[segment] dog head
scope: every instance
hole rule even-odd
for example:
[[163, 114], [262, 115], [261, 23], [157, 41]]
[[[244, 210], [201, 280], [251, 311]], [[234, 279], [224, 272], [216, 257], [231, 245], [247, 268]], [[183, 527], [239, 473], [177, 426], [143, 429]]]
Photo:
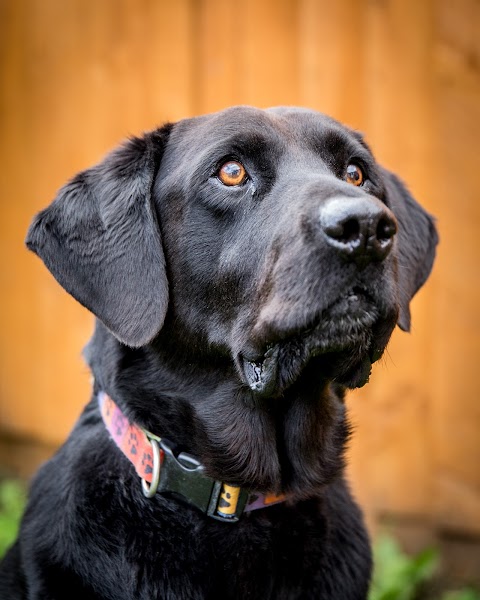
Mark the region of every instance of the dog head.
[[61, 285], [100, 320], [123, 345], [139, 347], [166, 339], [190, 360], [220, 357], [234, 362], [239, 379], [259, 396], [278, 396], [297, 381], [308, 368], [318, 377], [354, 388], [367, 381], [372, 362], [380, 358], [396, 323], [407, 331], [410, 324], [409, 302], [431, 271], [437, 238], [432, 219], [413, 199], [400, 181], [377, 164], [361, 136], [317, 112], [291, 108], [263, 110], [238, 106], [212, 115], [185, 120], [133, 139], [107, 157], [101, 164], [80, 174], [65, 186], [51, 205], [37, 215], [27, 237], [27, 245], [40, 256]]

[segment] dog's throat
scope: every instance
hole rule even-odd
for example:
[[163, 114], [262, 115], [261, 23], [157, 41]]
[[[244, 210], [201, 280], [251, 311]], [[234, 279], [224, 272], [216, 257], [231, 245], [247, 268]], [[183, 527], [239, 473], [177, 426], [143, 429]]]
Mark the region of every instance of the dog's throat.
[[212, 518], [227, 522], [237, 522], [242, 514], [277, 504], [287, 499], [284, 495], [264, 494], [256, 493], [229, 483], [214, 480], [204, 473], [204, 466], [192, 456], [184, 452], [175, 453], [167, 441], [130, 422], [113, 400], [105, 392], [100, 392], [97, 397], [102, 418], [112, 439], [120, 450], [130, 461], [140, 479], [144, 496], [151, 499], [157, 492], [173, 499], [179, 497]]

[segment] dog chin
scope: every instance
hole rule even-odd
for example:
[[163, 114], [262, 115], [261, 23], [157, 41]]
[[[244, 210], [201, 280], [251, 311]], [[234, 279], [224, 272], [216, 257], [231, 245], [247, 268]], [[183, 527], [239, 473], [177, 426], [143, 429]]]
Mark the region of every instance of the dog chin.
[[307, 377], [313, 381], [322, 382], [333, 381], [351, 389], [365, 385], [368, 381], [373, 363], [381, 357], [395, 324], [396, 318], [381, 316], [374, 304], [353, 294], [348, 294], [314, 320], [312, 325], [301, 331], [294, 332], [288, 337], [269, 346], [263, 354], [253, 359], [240, 355], [240, 365], [244, 380], [257, 397], [270, 398], [280, 397], [301, 378]]
[[367, 383], [374, 359], [370, 350], [370, 345], [362, 339], [357, 345], [341, 347], [335, 349], [323, 346], [323, 344], [302, 346], [296, 342], [283, 343], [277, 344], [269, 349], [262, 358], [251, 361], [242, 356], [243, 375], [247, 383], [256, 396], [273, 398], [281, 396], [286, 390], [297, 382], [308, 368], [309, 375], [314, 377], [319, 381], [334, 381], [350, 388], [360, 387]]

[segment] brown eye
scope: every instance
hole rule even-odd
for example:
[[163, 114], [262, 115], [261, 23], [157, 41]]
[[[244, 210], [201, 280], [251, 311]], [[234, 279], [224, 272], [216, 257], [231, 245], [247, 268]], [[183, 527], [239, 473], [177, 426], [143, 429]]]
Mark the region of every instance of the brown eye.
[[345, 176], [347, 182], [353, 185], [358, 186], [362, 185], [364, 179], [364, 175], [361, 169], [357, 165], [353, 164], [349, 164], [346, 170], [346, 178]]
[[245, 180], [247, 176], [246, 170], [242, 164], [236, 161], [228, 161], [221, 166], [218, 172], [218, 177], [223, 184], [227, 186], [237, 186], [242, 184]]

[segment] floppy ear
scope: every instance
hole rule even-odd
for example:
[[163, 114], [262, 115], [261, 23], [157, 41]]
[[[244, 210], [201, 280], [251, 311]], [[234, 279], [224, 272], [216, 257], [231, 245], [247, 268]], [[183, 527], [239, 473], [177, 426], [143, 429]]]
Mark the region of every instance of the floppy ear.
[[168, 125], [141, 138], [133, 138], [105, 158], [99, 165], [80, 173], [61, 189], [53, 203], [36, 216], [28, 232], [26, 243], [44, 262], [57, 280], [71, 295], [100, 319], [120, 341], [129, 346], [138, 347], [150, 342], [162, 327], [168, 305], [168, 285], [158, 223], [152, 201], [152, 185], [172, 126]]
[[411, 299], [426, 280], [431, 270], [435, 256], [435, 249], [438, 242], [438, 237], [433, 217], [426, 212], [413, 198], [404, 185], [393, 173], [383, 169], [387, 204], [394, 213], [399, 224], [398, 237], [398, 277], [400, 310], [398, 324], [402, 330], [409, 331], [411, 321], [409, 305]]

